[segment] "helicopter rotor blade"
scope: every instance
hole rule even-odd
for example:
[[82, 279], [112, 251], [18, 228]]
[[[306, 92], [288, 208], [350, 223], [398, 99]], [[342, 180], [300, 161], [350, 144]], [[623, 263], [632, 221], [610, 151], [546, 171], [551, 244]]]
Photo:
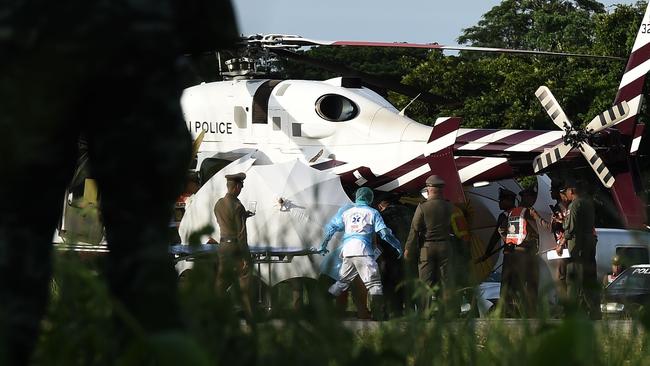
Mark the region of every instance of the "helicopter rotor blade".
[[435, 50], [445, 50], [496, 53], [553, 56], [591, 58], [625, 61], [626, 58], [602, 55], [595, 55], [561, 52], [556, 52], [536, 50], [509, 49], [490, 47], [483, 47], [452, 45], [443, 45], [436, 43], [385, 42], [367, 41], [342, 41], [320, 40], [310, 39], [295, 35], [285, 35], [272, 34], [268, 35], [256, 35], [248, 37], [246, 42], [251, 43], [258, 43], [264, 47], [273, 48], [281, 47], [288, 48], [299, 48], [305, 46], [340, 46], [363, 47], [385, 47], [408, 48], [421, 48]]
[[597, 153], [591, 146], [584, 142], [582, 142], [579, 147], [579, 149], [589, 164], [597, 175], [599, 179], [605, 187], [610, 188], [612, 187], [615, 181], [613, 176], [602, 160]]
[[552, 148], [546, 149], [539, 155], [534, 159], [533, 163], [533, 167], [535, 174], [542, 170], [555, 163], [564, 157], [569, 153], [573, 147], [564, 143], [560, 143]]
[[590, 123], [585, 126], [585, 131], [591, 133], [595, 133], [610, 127], [626, 118], [630, 110], [627, 102], [623, 101], [604, 112], [595, 117]]
[[546, 111], [553, 121], [560, 129], [565, 130], [569, 127], [570, 129], [571, 124], [563, 110], [547, 86], [540, 86], [535, 93], [536, 96]]

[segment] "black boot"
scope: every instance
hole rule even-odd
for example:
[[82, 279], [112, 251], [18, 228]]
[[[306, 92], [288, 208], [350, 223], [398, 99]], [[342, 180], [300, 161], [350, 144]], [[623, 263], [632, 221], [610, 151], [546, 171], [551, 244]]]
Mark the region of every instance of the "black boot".
[[385, 308], [383, 295], [370, 295], [370, 304], [372, 316], [372, 320], [379, 321], [386, 320]]

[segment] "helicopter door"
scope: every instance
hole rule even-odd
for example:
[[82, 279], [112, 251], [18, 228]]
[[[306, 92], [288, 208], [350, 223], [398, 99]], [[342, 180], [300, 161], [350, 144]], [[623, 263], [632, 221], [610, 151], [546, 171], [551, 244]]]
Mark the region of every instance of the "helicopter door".
[[269, 100], [272, 92], [276, 85], [282, 81], [280, 80], [269, 80], [260, 84], [253, 97], [252, 110], [251, 137], [259, 142], [265, 141], [269, 137], [271, 128], [269, 125], [271, 120], [269, 113]]

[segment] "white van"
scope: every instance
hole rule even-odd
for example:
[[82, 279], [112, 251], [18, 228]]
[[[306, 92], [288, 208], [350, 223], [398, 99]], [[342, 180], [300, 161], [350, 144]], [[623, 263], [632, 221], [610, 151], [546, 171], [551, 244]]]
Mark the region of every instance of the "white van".
[[650, 232], [637, 230], [597, 228], [596, 231], [598, 240], [596, 250], [596, 257], [598, 273], [598, 278], [602, 279], [607, 273], [611, 271], [611, 263], [613, 256], [618, 255], [621, 259], [623, 264], [627, 267], [638, 264], [646, 264], [650, 263]]

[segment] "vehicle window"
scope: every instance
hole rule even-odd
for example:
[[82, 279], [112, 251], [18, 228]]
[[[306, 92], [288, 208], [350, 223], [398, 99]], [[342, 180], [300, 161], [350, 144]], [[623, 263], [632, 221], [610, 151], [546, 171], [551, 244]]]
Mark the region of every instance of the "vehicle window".
[[348, 121], [356, 117], [359, 111], [357, 105], [351, 100], [341, 95], [333, 94], [327, 94], [322, 96], [317, 100], [315, 105], [317, 114], [322, 118], [328, 121], [335, 122], [339, 122]]
[[626, 247], [622, 246], [616, 248], [616, 253], [622, 261], [624, 267], [629, 267], [633, 265], [640, 264], [646, 264], [650, 263], [649, 253], [647, 248], [641, 247]]
[[610, 288], [615, 289], [650, 289], [650, 268], [633, 268], [635, 269], [630, 269], [617, 278], [615, 281], [610, 284]]

